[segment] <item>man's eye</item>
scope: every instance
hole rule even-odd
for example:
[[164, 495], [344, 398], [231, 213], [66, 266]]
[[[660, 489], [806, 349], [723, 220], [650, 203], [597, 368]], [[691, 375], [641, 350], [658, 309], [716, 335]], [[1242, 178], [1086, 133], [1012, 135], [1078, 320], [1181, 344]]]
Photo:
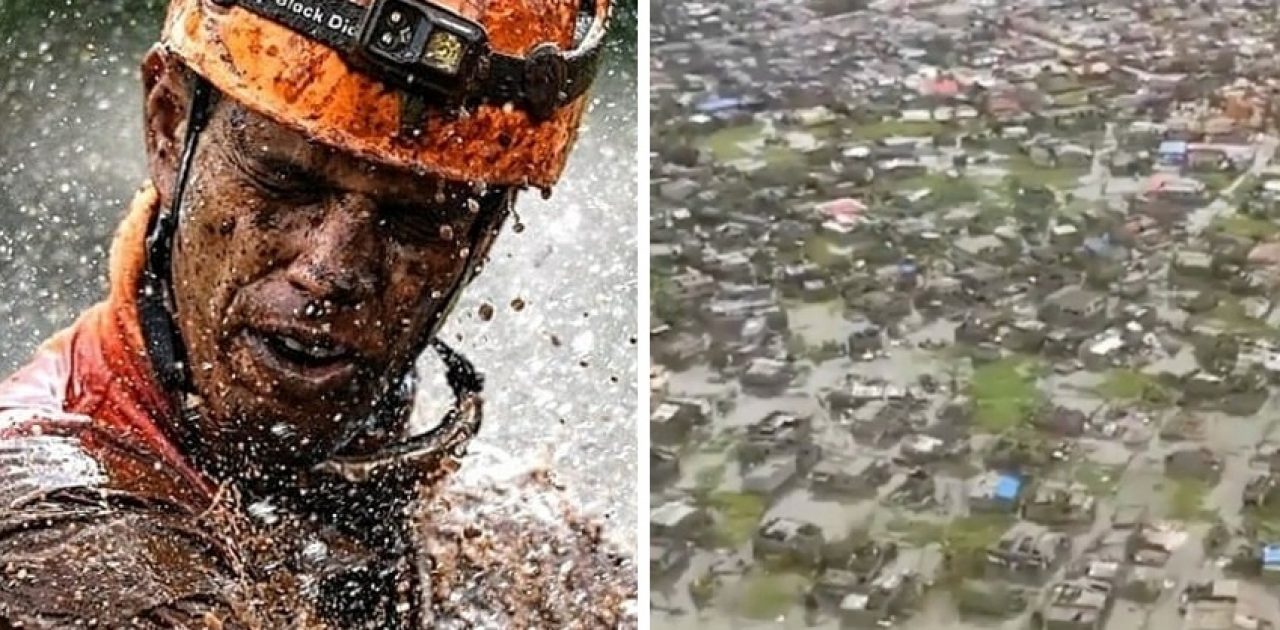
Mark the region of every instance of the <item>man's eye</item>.
[[449, 225], [441, 223], [432, 219], [427, 208], [418, 207], [385, 208], [383, 218], [383, 224], [389, 235], [402, 242], [417, 245], [429, 244], [437, 242], [452, 242], [455, 230]]
[[272, 197], [294, 201], [316, 199], [322, 195], [324, 187], [313, 178], [303, 173], [297, 172], [291, 169], [263, 165], [249, 169], [248, 174], [254, 186]]
[[320, 197], [321, 190], [319, 186], [308, 180], [278, 175], [269, 175], [255, 178], [258, 187], [273, 196], [291, 199], [310, 199]]

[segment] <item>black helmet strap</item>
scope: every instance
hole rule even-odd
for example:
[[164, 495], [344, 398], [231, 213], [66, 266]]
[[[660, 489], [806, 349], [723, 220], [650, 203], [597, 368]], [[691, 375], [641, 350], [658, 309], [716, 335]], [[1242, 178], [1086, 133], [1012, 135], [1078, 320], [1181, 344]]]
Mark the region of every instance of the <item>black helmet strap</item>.
[[213, 109], [214, 93], [211, 85], [199, 75], [194, 75], [191, 89], [189, 111], [182, 152], [169, 207], [160, 209], [152, 218], [148, 228], [145, 263], [137, 298], [138, 312], [152, 365], [161, 384], [170, 391], [186, 390], [190, 385], [189, 368], [186, 364], [185, 349], [173, 318], [173, 300], [171, 282], [172, 243], [177, 227], [184, 195], [191, 173], [198, 137], [207, 125]]

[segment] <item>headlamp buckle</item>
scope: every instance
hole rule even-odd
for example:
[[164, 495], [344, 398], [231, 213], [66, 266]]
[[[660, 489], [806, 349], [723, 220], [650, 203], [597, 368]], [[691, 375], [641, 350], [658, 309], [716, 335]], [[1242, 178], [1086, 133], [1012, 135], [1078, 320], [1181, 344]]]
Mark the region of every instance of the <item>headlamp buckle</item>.
[[528, 112], [536, 119], [543, 120], [549, 118], [560, 104], [562, 88], [565, 84], [568, 73], [567, 64], [558, 47], [551, 43], [543, 43], [532, 49], [527, 55], [524, 90]]

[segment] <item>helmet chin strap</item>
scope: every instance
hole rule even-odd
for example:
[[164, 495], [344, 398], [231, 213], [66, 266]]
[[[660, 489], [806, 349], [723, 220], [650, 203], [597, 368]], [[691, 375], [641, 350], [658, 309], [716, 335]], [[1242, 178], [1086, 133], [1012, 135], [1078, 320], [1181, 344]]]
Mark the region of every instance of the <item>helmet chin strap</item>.
[[[445, 363], [447, 382], [455, 397], [455, 405], [438, 425], [426, 433], [387, 447], [368, 456], [331, 458], [316, 467], [317, 472], [330, 472], [354, 481], [398, 460], [437, 456], [462, 457], [468, 442], [480, 428], [483, 378], [467, 359], [437, 338], [437, 333], [456, 305], [462, 291], [478, 273], [483, 257], [474, 245], [482, 242], [486, 230], [500, 228], [515, 201], [515, 191], [504, 188], [485, 200], [470, 230], [470, 244], [463, 272], [456, 277], [429, 324], [413, 345], [413, 358], [403, 373], [392, 381], [375, 406], [368, 429], [384, 424], [391, 426], [413, 403], [412, 390], [417, 358], [429, 345]], [[140, 322], [152, 367], [161, 385], [181, 403], [185, 394], [195, 394], [182, 337], [174, 319], [174, 302], [171, 279], [172, 248], [200, 134], [207, 127], [218, 94], [204, 78], [194, 74], [191, 85], [190, 104], [181, 157], [169, 206], [158, 211], [148, 226], [145, 263], [136, 299]], [[177, 431], [190, 431], [193, 427], [177, 427]]]
[[174, 312], [171, 279], [172, 244], [178, 223], [183, 198], [190, 176], [198, 137], [207, 125], [213, 109], [214, 95], [212, 86], [204, 79], [197, 75], [193, 77], [190, 95], [190, 105], [182, 152], [169, 207], [160, 209], [152, 219], [148, 229], [145, 263], [137, 298], [138, 312], [152, 366], [162, 386], [175, 393], [189, 392], [191, 383], [189, 368], [186, 364], [185, 350], [172, 314]]

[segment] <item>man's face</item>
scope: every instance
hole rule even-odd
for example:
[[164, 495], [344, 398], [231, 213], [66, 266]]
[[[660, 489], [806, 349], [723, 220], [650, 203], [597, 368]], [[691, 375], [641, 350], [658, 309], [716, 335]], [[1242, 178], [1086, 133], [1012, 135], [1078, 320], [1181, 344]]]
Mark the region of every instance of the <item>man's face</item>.
[[471, 241], [483, 197], [501, 194], [381, 166], [307, 141], [303, 136], [223, 101], [199, 141], [175, 242], [172, 272], [178, 322], [195, 385], [206, 407], [200, 439], [243, 450], [251, 461], [281, 460], [305, 463], [324, 458], [347, 443], [391, 382], [411, 364], [432, 317], [464, 270], [469, 247], [488, 248], [488, 236]]

